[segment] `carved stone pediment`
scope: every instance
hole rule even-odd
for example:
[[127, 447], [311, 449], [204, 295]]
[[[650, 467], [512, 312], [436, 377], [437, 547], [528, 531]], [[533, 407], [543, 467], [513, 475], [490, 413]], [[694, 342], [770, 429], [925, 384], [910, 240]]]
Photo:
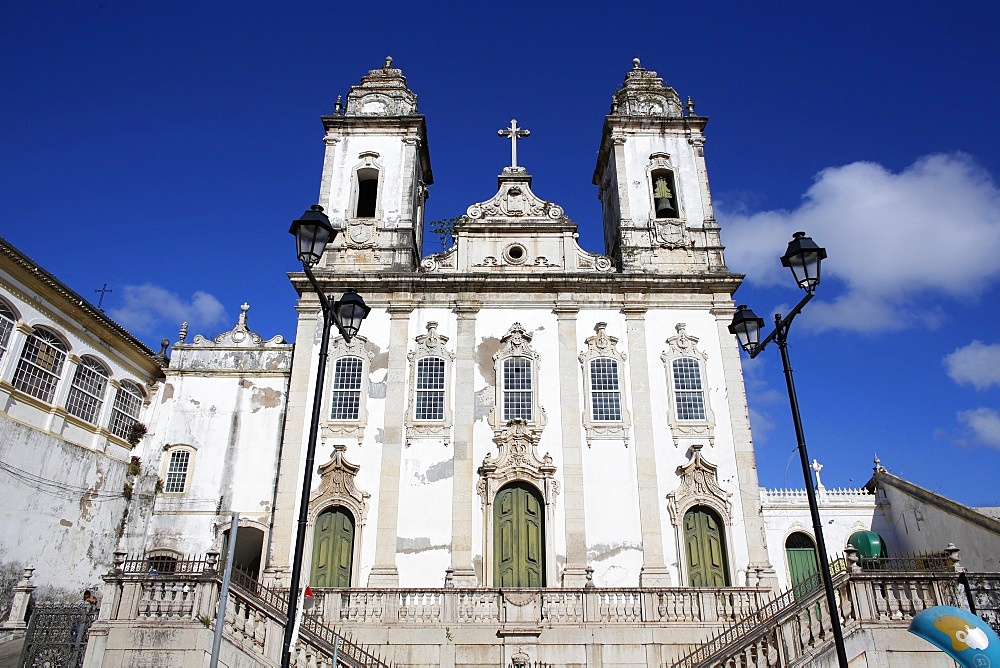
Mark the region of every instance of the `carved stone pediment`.
[[694, 505], [702, 505], [712, 507], [727, 524], [731, 523], [732, 504], [729, 498], [733, 495], [725, 490], [718, 484], [717, 466], [705, 460], [702, 454], [703, 445], [697, 444], [690, 447], [690, 461], [676, 470], [680, 482], [677, 488], [667, 496], [669, 510], [672, 522], [676, 526], [681, 522], [685, 512]]
[[467, 216], [474, 220], [494, 218], [547, 218], [553, 220], [566, 219], [562, 207], [539, 198], [531, 191], [530, 184], [531, 180], [524, 168], [515, 168], [507, 167], [501, 176], [499, 190], [491, 199], [472, 205], [467, 209]]
[[356, 484], [356, 476], [361, 466], [348, 462], [345, 458], [346, 446], [342, 444], [335, 444], [332, 459], [318, 468], [321, 479], [319, 489], [310, 496], [310, 507], [313, 518], [324, 509], [332, 505], [342, 505], [351, 509], [360, 524], [364, 524], [367, 513], [370, 494], [359, 489]]
[[476, 489], [485, 503], [490, 503], [499, 489], [509, 482], [519, 480], [531, 482], [544, 494], [546, 503], [551, 503], [558, 492], [558, 482], [552, 478], [556, 469], [552, 462], [552, 457], [547, 453], [540, 459], [537, 453], [537, 445], [541, 435], [530, 427], [526, 421], [517, 419], [512, 421], [492, 439], [497, 447], [497, 455], [487, 455], [477, 471], [481, 477]]
[[[277, 335], [265, 341], [260, 334], [250, 331], [247, 322], [247, 313], [250, 307], [245, 301], [241, 306], [241, 311], [236, 324], [232, 330], [221, 334], [210, 340], [200, 334], [195, 336], [192, 345], [199, 346], [209, 346], [213, 345], [231, 347], [255, 347], [281, 345], [285, 343], [282, 335]], [[186, 335], [186, 326], [182, 331]], [[180, 342], [183, 342], [183, 335]]]

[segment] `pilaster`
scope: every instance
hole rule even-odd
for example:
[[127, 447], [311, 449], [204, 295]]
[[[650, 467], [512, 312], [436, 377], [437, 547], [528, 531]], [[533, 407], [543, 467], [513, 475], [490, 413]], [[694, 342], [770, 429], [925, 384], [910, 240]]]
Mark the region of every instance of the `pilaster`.
[[[634, 433], [639, 501], [640, 525], [643, 549], [643, 565], [640, 571], [640, 587], [663, 587], [671, 585], [669, 572], [664, 562], [662, 527], [658, 486], [655, 446], [653, 435], [652, 407], [647, 399], [634, 402]], [[645, 321], [646, 308], [642, 306], [627, 306], [621, 311], [625, 314], [632, 382], [631, 396], [645, 398], [650, 397], [650, 388]]]
[[368, 587], [398, 587], [398, 571], [395, 560], [397, 545], [400, 484], [400, 467], [404, 434], [404, 421], [406, 409], [406, 382], [409, 317], [413, 309], [413, 305], [398, 305], [388, 307], [390, 319], [386, 406], [384, 424], [378, 515], [375, 562], [368, 579]]
[[562, 576], [562, 587], [584, 587], [587, 582], [587, 546], [585, 526], [585, 499], [584, 490], [580, 394], [579, 385], [580, 372], [577, 357], [577, 326], [578, 307], [560, 304], [554, 309], [558, 324], [560, 384], [560, 412], [563, 441], [563, 477], [565, 500], [566, 563]]
[[452, 527], [450, 582], [457, 587], [478, 587], [479, 583], [472, 562], [473, 519], [476, 482], [473, 455], [473, 430], [475, 415], [476, 319], [479, 309], [478, 305], [461, 304], [456, 306], [457, 326], [455, 372], [455, 430], [453, 460]]

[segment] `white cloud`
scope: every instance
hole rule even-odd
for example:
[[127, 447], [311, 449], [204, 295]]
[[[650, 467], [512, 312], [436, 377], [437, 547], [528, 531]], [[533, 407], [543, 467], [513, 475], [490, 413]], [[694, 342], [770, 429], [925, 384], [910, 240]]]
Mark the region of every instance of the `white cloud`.
[[1000, 448], [1000, 413], [990, 408], [981, 407], [972, 410], [962, 411], [957, 414], [958, 420], [966, 426], [972, 433], [974, 442], [994, 447]]
[[985, 344], [980, 341], [976, 340], [968, 345], [957, 349], [945, 357], [943, 361], [946, 367], [949, 377], [957, 383], [961, 384], [965, 383], [973, 385], [977, 390], [983, 390], [988, 388], [992, 385], [1000, 385], [1000, 344]]
[[149, 284], [125, 286], [123, 290], [123, 304], [120, 308], [108, 310], [108, 315], [132, 332], [139, 335], [172, 335], [182, 322], [188, 322], [192, 332], [199, 333], [225, 322], [225, 311], [221, 303], [211, 294], [201, 291], [194, 292], [189, 301], [161, 287]]
[[837, 278], [847, 289], [831, 301], [820, 298], [809, 305], [811, 326], [822, 329], [837, 328], [859, 331], [894, 330], [917, 324], [933, 326], [941, 320], [941, 313], [913, 307], [919, 295], [929, 293], [954, 297], [979, 295], [1000, 272], [1000, 190], [987, 173], [965, 154], [938, 154], [924, 157], [898, 174], [874, 163], [858, 162], [821, 171], [803, 198], [802, 205], [792, 211], [768, 211], [750, 214], [720, 212], [729, 268], [747, 275], [748, 282], [762, 286], [791, 285], [791, 276], [778, 260], [794, 230], [803, 230], [828, 251], [829, 258], [822, 264], [823, 278]]

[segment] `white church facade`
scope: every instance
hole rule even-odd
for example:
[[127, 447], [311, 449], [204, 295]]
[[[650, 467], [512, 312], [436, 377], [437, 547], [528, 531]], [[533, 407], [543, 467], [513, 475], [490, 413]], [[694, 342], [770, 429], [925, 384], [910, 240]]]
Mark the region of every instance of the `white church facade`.
[[[605, 119], [593, 180], [602, 202], [605, 255], [584, 251], [562, 206], [533, 191], [529, 169], [517, 163], [517, 142], [528, 134], [514, 122], [500, 132], [511, 141], [511, 162], [469, 202], [448, 250], [422, 257], [427, 189], [433, 182], [426, 123], [401, 71], [388, 61], [362, 79], [323, 121], [326, 133], [318, 203], [338, 231], [313, 272], [326, 295], [356, 289], [372, 310], [351, 342], [333, 333], [327, 365], [319, 369], [322, 317], [319, 298], [303, 272], [290, 274], [299, 296], [295, 345], [252, 332], [246, 303], [233, 329], [212, 339], [182, 331], [169, 356], [154, 353], [93, 309], [77, 305], [57, 280], [36, 314], [18, 264], [4, 265], [0, 320], [0, 429], [12, 436], [0, 444], [5, 468], [70, 485], [65, 470], [33, 469], [24, 444], [37, 441], [56, 458], [81, 459], [78, 485], [104, 502], [93, 527], [61, 507], [44, 516], [67, 549], [56, 556], [29, 542], [10, 554], [35, 567], [41, 580], [54, 580], [75, 564], [65, 587], [108, 574], [100, 621], [92, 629], [87, 665], [130, 665], [153, 652], [167, 665], [184, 665], [205, 653], [200, 626], [213, 612], [207, 581], [180, 577], [194, 554], [211, 574], [239, 513], [234, 563], [264, 592], [288, 589], [315, 384], [324, 381], [315, 470], [310, 482], [302, 582], [318, 595], [313, 617], [383, 651], [396, 665], [667, 665], [704, 638], [810, 575], [811, 523], [801, 493], [759, 488], [738, 344], [728, 330], [741, 277], [728, 269], [713, 210], [704, 150], [706, 121], [654, 72], [633, 61]], [[829, 548], [839, 554], [857, 535], [879, 531], [892, 551], [915, 545], [941, 551], [950, 539], [898, 536], [888, 493], [820, 488]], [[227, 631], [233, 634], [232, 665], [274, 665], [277, 611], [247, 594]], [[969, 540], [988, 544], [997, 526], [971, 516]], [[25, 362], [31, 337], [50, 347]], [[916, 493], [886, 474], [881, 479], [912, 496]], [[32, 504], [9, 494], [12, 512]], [[34, 531], [23, 527], [13, 545]], [[68, 362], [55, 369], [59, 349]]]

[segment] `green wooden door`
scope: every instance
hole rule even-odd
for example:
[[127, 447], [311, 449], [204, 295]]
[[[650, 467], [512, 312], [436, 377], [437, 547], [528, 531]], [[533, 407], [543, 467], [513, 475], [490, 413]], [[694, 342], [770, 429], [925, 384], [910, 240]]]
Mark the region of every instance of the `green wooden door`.
[[720, 587], [729, 585], [726, 561], [725, 541], [721, 524], [713, 511], [703, 507], [694, 507], [684, 515], [684, 538], [688, 567], [688, 584], [693, 587]]
[[312, 563], [312, 574], [309, 585], [313, 587], [351, 587], [351, 581], [354, 535], [354, 523], [351, 514], [340, 507], [328, 509], [318, 516], [315, 527]]
[[497, 495], [494, 505], [494, 587], [544, 587], [543, 505], [537, 493], [527, 485], [515, 484], [504, 488]]
[[785, 546], [791, 582], [796, 598], [820, 586], [820, 579], [818, 575], [818, 562], [816, 549], [810, 537], [800, 531], [790, 535], [786, 540]]

